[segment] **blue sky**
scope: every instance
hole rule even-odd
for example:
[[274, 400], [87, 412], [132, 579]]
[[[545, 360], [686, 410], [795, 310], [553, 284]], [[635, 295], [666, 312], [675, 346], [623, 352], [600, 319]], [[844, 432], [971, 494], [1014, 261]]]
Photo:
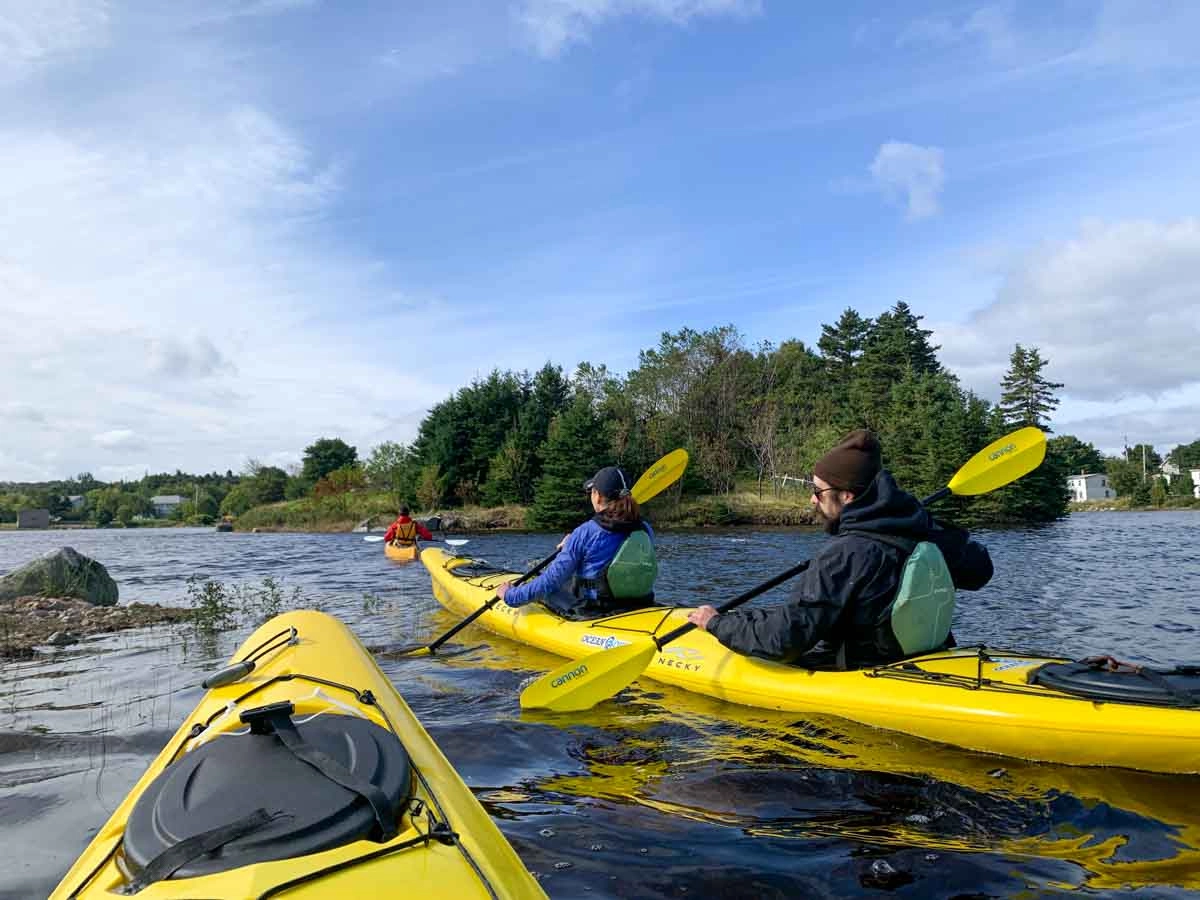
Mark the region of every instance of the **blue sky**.
[[240, 469], [248, 458], [287, 465], [318, 435], [339, 435], [360, 447], [411, 438], [424, 410], [480, 373], [591, 360], [623, 372], [666, 330], [734, 323], [750, 341], [814, 338], [849, 305], [871, 316], [903, 298], [935, 329], [943, 360], [975, 390], [993, 398], [1014, 342], [1039, 346], [1066, 387], [1056, 426], [1110, 451], [1144, 439], [1164, 449], [1200, 437], [1200, 204], [1195, 145], [1200, 134], [1200, 4], [1176, 2], [905, 3], [798, 4], [776, 0], [525, 0], [367, 4], [310, 0], [223, 0], [194, 4], [18, 0], [0, 5], [0, 338], [0, 480], [60, 477], [88, 469], [101, 478], [138, 477], [145, 471]]

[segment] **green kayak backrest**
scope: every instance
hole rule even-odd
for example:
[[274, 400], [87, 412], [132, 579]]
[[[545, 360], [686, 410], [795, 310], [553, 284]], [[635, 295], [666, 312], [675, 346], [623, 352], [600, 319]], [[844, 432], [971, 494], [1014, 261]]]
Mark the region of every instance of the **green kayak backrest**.
[[890, 620], [892, 631], [905, 655], [910, 656], [942, 648], [949, 636], [955, 607], [955, 591], [952, 577], [941, 551], [936, 544], [927, 541], [917, 542], [889, 535], [859, 533], [863, 536], [897, 547], [909, 553], [902, 570], [896, 596], [881, 617], [881, 622]]
[[602, 577], [606, 577], [610, 592], [617, 598], [638, 598], [652, 594], [658, 571], [658, 565], [652, 541], [643, 529], [630, 534], [621, 545]]
[[890, 616], [893, 633], [906, 655], [924, 653], [943, 647], [950, 633], [955, 605], [955, 592], [952, 577], [940, 549], [932, 542], [919, 542], [905, 563], [896, 597], [890, 607]]

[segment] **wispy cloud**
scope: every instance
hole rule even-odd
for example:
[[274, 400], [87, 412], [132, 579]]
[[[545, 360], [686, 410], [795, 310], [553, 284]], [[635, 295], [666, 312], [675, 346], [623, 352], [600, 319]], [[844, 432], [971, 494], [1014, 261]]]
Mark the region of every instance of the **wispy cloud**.
[[761, 14], [762, 0], [522, 0], [514, 9], [513, 15], [539, 54], [545, 57], [555, 57], [571, 44], [585, 42], [591, 31], [608, 21], [623, 16], [633, 16], [676, 25], [684, 25], [694, 18], [724, 16], [744, 17]]
[[985, 5], [959, 17], [925, 17], [914, 20], [904, 26], [897, 36], [895, 42], [897, 47], [930, 45], [945, 46], [966, 42], [979, 43], [993, 55], [1000, 56], [1014, 49], [1017, 40], [1010, 21], [1011, 3]]
[[16, 0], [0, 7], [0, 82], [6, 77], [20, 78], [39, 68], [78, 51], [101, 46], [107, 42], [110, 19], [110, 4], [103, 0]]
[[939, 196], [944, 186], [943, 151], [936, 147], [926, 147], [902, 142], [890, 141], [883, 144], [868, 169], [876, 187], [887, 197], [905, 201], [908, 220], [916, 220], [935, 215], [939, 210]]
[[[0, 357], [5, 358], [5, 393], [45, 418], [25, 414], [6, 417], [0, 453], [24, 477], [57, 477], [86, 468], [113, 473], [135, 464], [204, 470], [237, 466], [244, 457], [295, 454], [321, 432], [338, 434], [353, 442], [380, 429], [372, 410], [386, 408], [397, 390], [413, 404], [434, 402], [444, 390], [420, 376], [422, 349], [414, 349], [407, 372], [401, 360], [382, 355], [367, 377], [363, 354], [382, 337], [355, 313], [358, 305], [398, 293], [388, 268], [332, 239], [322, 223], [344, 192], [344, 167], [314, 150], [296, 130], [247, 98], [256, 94], [250, 68], [231, 68], [227, 53], [157, 20], [139, 22], [136, 38], [154, 37], [139, 63], [153, 65], [173, 56], [223, 79], [221, 90], [208, 94], [180, 81], [190, 73], [162, 65], [162, 78], [133, 85], [106, 76], [133, 47], [131, 34], [114, 32], [114, 50], [76, 90], [116, 115], [101, 129], [54, 112], [76, 100], [27, 81], [25, 113], [0, 121], [0, 317]], [[420, 338], [428, 312], [397, 307], [389, 323], [432, 355], [435, 345]], [[80, 433], [95, 436], [88, 445], [72, 438]], [[28, 31], [40, 12], [21, 20]]]

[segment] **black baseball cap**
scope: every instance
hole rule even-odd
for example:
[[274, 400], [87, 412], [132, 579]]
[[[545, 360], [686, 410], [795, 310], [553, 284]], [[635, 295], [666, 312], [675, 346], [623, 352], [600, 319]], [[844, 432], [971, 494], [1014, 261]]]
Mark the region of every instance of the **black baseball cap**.
[[605, 498], [612, 499], [629, 496], [632, 483], [625, 472], [617, 467], [606, 467], [601, 469], [591, 478], [586, 481], [583, 486], [585, 491], [596, 490]]

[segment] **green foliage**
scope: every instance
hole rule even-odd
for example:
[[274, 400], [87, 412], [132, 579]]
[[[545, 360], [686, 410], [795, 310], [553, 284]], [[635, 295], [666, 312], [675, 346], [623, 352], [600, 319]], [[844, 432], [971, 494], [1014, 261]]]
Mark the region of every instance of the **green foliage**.
[[1126, 459], [1113, 457], [1106, 460], [1105, 469], [1109, 483], [1118, 496], [1131, 496], [1142, 481], [1142, 474], [1140, 460], [1136, 466]]
[[1123, 457], [1136, 467], [1142, 468], [1147, 476], [1161, 467], [1163, 459], [1150, 444], [1138, 444], [1131, 447], [1126, 447]]
[[415, 491], [418, 502], [424, 510], [432, 510], [440, 506], [443, 495], [442, 478], [439, 466], [434, 464], [424, 466], [420, 471]]
[[288, 475], [283, 469], [271, 466], [261, 466], [256, 470], [249, 488], [255, 505], [277, 502], [285, 499], [288, 480]]
[[1097, 473], [1105, 471], [1105, 458], [1091, 443], [1082, 442], [1073, 435], [1058, 435], [1048, 441], [1049, 447], [1053, 449], [1063, 461], [1069, 474], [1078, 474]]
[[305, 448], [302, 471], [302, 478], [314, 484], [336, 470], [343, 469], [357, 464], [357, 450], [338, 438], [322, 438]]
[[[38, 485], [0, 486], [0, 521], [10, 521], [33, 500], [58, 510], [70, 494], [85, 494], [84, 514], [99, 524], [142, 522], [153, 494], [179, 494], [187, 500], [177, 512], [186, 521], [203, 521], [217, 513], [238, 516], [239, 527], [334, 528], [371, 516], [392, 514], [402, 502], [431, 510], [447, 505], [533, 506], [528, 523], [540, 528], [573, 525], [588, 512], [578, 484], [599, 466], [616, 463], [639, 474], [666, 452], [682, 446], [692, 454], [690, 468], [650, 514], [716, 518], [759, 516], [746, 510], [779, 502], [802, 509], [804, 498], [782, 490], [782, 476], [807, 476], [816, 460], [850, 428], [866, 424], [881, 433], [886, 463], [906, 489], [918, 494], [940, 487], [953, 471], [988, 441], [1024, 424], [1045, 427], [1057, 404], [1060, 385], [1044, 378], [1045, 361], [1037, 348], [1015, 347], [997, 408], [966, 390], [938, 361], [930, 332], [910, 306], [900, 301], [873, 320], [847, 308], [833, 325], [823, 325], [815, 348], [793, 339], [749, 348], [733, 325], [663, 333], [632, 370], [619, 376], [600, 364], [581, 362], [568, 379], [550, 362], [534, 373], [492, 371], [430, 409], [410, 446], [388, 441], [374, 448], [361, 469], [355, 448], [336, 438], [321, 438], [308, 447], [298, 475], [251, 461], [242, 475], [158, 473], [132, 483], [104, 485], [85, 472], [70, 480]], [[1109, 471], [1114, 488], [1128, 498], [1142, 481], [1140, 447], [1130, 450], [1138, 458], [1106, 460], [1090, 445], [1068, 435], [1052, 439], [1046, 465], [1013, 488], [977, 499], [952, 498], [938, 515], [971, 521], [1044, 521], [1062, 514], [1066, 504], [1065, 474], [1081, 470]], [[1200, 441], [1174, 448], [1170, 459], [1183, 468], [1200, 463]], [[695, 494], [719, 494], [724, 506], [690, 505]], [[739, 478], [754, 496], [734, 502]], [[1168, 497], [1184, 502], [1185, 488], [1170, 485]], [[1147, 450], [1147, 470], [1156, 468], [1156, 457]]]
[[219, 511], [220, 515], [241, 516], [256, 504], [256, 499], [249, 483], [244, 483], [235, 486], [227, 494], [220, 504]]
[[397, 508], [409, 500], [412, 492], [412, 464], [410, 451], [407, 446], [396, 442], [388, 441], [373, 448], [364, 468], [368, 484], [375, 489], [390, 492]]
[[1193, 468], [1200, 468], [1200, 439], [1185, 445], [1181, 444], [1175, 447], [1168, 454], [1167, 459], [1185, 472]]
[[551, 426], [546, 448], [546, 462], [543, 474], [537, 484], [534, 503], [529, 519], [530, 527], [554, 529], [573, 527], [586, 518], [590, 510], [582, 486], [586, 478], [606, 463], [608, 443], [600, 420], [587, 396], [580, 396], [554, 420]]
[[999, 406], [1004, 426], [1010, 428], [1033, 426], [1049, 431], [1049, 417], [1058, 406], [1058, 400], [1055, 393], [1064, 384], [1047, 381], [1041, 373], [1049, 361], [1042, 359], [1038, 348], [1026, 349], [1017, 344], [1010, 358], [1010, 367], [1002, 382], [1002, 394]]
[[1167, 499], [1167, 491], [1165, 483], [1162, 478], [1156, 477], [1151, 480], [1150, 495], [1150, 502], [1157, 507], [1162, 507]]

